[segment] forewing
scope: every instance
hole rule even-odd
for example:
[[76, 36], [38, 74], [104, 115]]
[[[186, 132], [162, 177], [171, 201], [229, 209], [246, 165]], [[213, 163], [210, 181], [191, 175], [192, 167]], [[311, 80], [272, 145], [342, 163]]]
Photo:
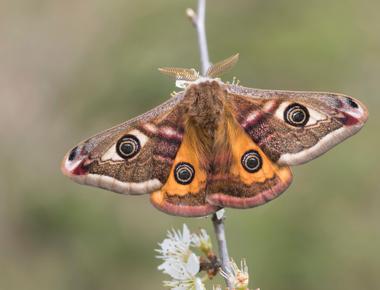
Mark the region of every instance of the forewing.
[[[274, 163], [285, 165], [295, 165], [304, 163], [321, 155], [340, 142], [359, 131], [367, 119], [368, 113], [364, 105], [351, 97], [340, 94], [316, 92], [303, 92], [260, 90], [228, 85], [228, 90], [234, 116], [243, 129], [251, 138]], [[305, 124], [291, 124], [288, 119], [295, 114], [295, 106], [307, 111], [307, 117]], [[297, 115], [300, 121], [302, 115]]]
[[[184, 94], [180, 93], [160, 106], [140, 116], [94, 136], [81, 143], [68, 153], [63, 160], [62, 167], [63, 173], [79, 183], [90, 185], [107, 189], [115, 192], [127, 194], [140, 194], [153, 192], [161, 187], [167, 180], [175, 157], [183, 137], [183, 108], [180, 104]], [[134, 153], [131, 149], [138, 149]], [[130, 154], [123, 154], [133, 152]]]

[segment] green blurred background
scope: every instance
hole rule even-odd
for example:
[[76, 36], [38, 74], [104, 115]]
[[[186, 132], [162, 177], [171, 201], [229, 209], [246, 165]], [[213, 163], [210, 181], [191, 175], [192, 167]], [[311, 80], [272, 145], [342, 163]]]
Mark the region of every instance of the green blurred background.
[[[157, 72], [159, 66], [199, 67], [199, 58], [195, 31], [185, 16], [185, 8], [196, 7], [196, 1], [174, 0], [148, 1], [114, 0], [106, 1], [94, 0], [2, 0], [0, 4], [0, 150], [0, 289], [61, 290], [87, 290], [162, 289], [161, 281], [167, 278], [155, 269], [159, 263], [153, 250], [171, 227], [180, 227], [185, 221], [193, 229], [204, 227], [212, 233], [210, 219], [188, 219], [169, 216], [154, 209], [150, 204], [147, 196], [127, 197], [88, 187], [79, 186], [61, 175], [59, 167], [64, 154], [78, 142], [102, 130], [142, 113], [166, 100], [174, 87], [173, 81]], [[224, 80], [237, 76], [245, 86], [282, 89], [336, 91], [356, 96], [369, 107], [370, 120], [360, 133], [314, 161], [294, 169], [294, 183], [283, 196], [265, 206], [249, 210], [227, 210], [227, 233], [231, 255], [237, 260], [246, 256], [250, 267], [252, 286], [265, 290], [380, 289], [379, 171], [379, 148], [380, 2], [376, 0], [285, 0], [208, 0], [207, 29], [211, 59], [217, 61], [240, 51], [240, 62]]]

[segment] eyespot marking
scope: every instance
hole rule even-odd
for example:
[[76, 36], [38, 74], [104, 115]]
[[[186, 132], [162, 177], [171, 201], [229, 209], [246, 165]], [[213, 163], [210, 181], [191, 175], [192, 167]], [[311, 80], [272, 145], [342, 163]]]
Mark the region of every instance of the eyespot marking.
[[246, 152], [245, 152], [242, 157], [241, 159], [241, 163], [244, 169], [250, 173], [254, 173], [258, 171], [262, 168], [262, 159], [258, 151], [254, 150], [250, 150]]
[[137, 155], [141, 149], [141, 145], [139, 139], [133, 135], [129, 134], [128, 134], [119, 139], [116, 145], [116, 151], [120, 157], [121, 157], [125, 159], [130, 159]]
[[[110, 161], [108, 160], [117, 161], [125, 161], [126, 159], [122, 156], [121, 156], [117, 150], [118, 144], [118, 143], [122, 138], [117, 142], [115, 143], [101, 156], [101, 161]], [[149, 137], [144, 134], [140, 131], [136, 129], [133, 130], [125, 134], [124, 137], [128, 135], [131, 135], [135, 137], [138, 141], [140, 145], [140, 152], [149, 139]], [[135, 156], [128, 158], [128, 160], [129, 160], [137, 156], [137, 153]]]
[[[285, 101], [285, 102], [281, 103], [275, 113], [275, 117], [289, 125], [297, 128], [311, 126], [316, 124], [320, 121], [326, 120], [328, 117], [324, 114], [318, 111], [306, 106], [299, 103]], [[301, 107], [298, 108], [298, 112], [301, 112], [303, 108], [308, 114], [299, 113], [294, 120], [298, 123], [303, 124], [302, 119], [303, 121], [303, 117], [307, 117], [304, 121], [304, 125], [296, 125], [296, 123], [289, 123], [287, 120], [287, 115], [292, 112], [290, 112], [291, 107], [296, 105], [301, 106]], [[302, 107], [301, 111], [300, 109]], [[307, 118], [307, 123], [306, 121]]]
[[174, 170], [174, 176], [177, 183], [184, 185], [190, 184], [193, 180], [195, 175], [195, 171], [193, 166], [189, 163], [183, 162], [181, 162], [177, 164]]
[[303, 127], [308, 123], [310, 116], [308, 109], [304, 106], [300, 104], [296, 103], [293, 103], [288, 106], [284, 111], [284, 120], [289, 124], [296, 127]]

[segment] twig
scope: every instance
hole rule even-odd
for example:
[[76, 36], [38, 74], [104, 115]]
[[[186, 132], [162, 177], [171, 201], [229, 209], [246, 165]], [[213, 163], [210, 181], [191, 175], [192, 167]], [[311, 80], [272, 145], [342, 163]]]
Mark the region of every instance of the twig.
[[[205, 25], [206, 7], [206, 0], [198, 0], [198, 10], [196, 14], [192, 9], [188, 9], [186, 13], [191, 20], [197, 31], [201, 63], [201, 70], [203, 77], [207, 72], [207, 71], [210, 66], [210, 62], [209, 58], [207, 42]], [[215, 213], [212, 218], [212, 220], [217, 240], [219, 249], [219, 254], [221, 259], [223, 272], [229, 273], [229, 265], [230, 259], [228, 253], [227, 242], [225, 234], [224, 223], [224, 216], [220, 217]], [[227, 279], [225, 279], [228, 289], [232, 289], [231, 282]]]
[[201, 72], [203, 76], [207, 73], [207, 71], [210, 66], [210, 62], [209, 58], [207, 41], [205, 25], [206, 9], [206, 0], [198, 0], [198, 9], [196, 14], [192, 9], [188, 9], [187, 12], [188, 17], [192, 20], [192, 22], [196, 29], [198, 37], [198, 41], [200, 54], [201, 64]]
[[[230, 272], [230, 268], [229, 264], [230, 260], [228, 252], [227, 241], [225, 234], [224, 221], [225, 220], [224, 213], [222, 217], [218, 217], [218, 213], [216, 213], [212, 215], [212, 220], [218, 244], [220, 258], [221, 256], [222, 269], [225, 273], [229, 273]], [[226, 286], [227, 284], [228, 289], [232, 289], [233, 286], [229, 280], [225, 278]]]

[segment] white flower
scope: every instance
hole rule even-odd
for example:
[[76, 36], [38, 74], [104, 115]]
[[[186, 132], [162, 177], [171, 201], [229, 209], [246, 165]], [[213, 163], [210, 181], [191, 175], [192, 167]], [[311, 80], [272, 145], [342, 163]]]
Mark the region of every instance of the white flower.
[[209, 236], [206, 231], [207, 230], [201, 229], [200, 234], [192, 234], [191, 245], [191, 246], [199, 248], [202, 251], [206, 253], [210, 251], [212, 249], [212, 245], [211, 240]]
[[169, 281], [164, 281], [164, 286], [169, 287], [173, 290], [206, 290], [205, 286], [200, 278], [192, 278], [194, 279], [190, 279], [182, 281], [175, 280]]
[[196, 276], [200, 269], [200, 264], [199, 259], [194, 253], [190, 253], [187, 259], [182, 260], [175, 258], [168, 258], [157, 268], [160, 270], [169, 275], [174, 279], [183, 281], [186, 280], [190, 280]]
[[[171, 276], [175, 281], [167, 282], [176, 285], [191, 284], [196, 278], [196, 276], [200, 269], [200, 264], [199, 257], [194, 254], [190, 249], [191, 241], [192, 236], [187, 226], [184, 223], [182, 232], [173, 230], [168, 232], [167, 237], [160, 245], [160, 249], [156, 250], [159, 254], [158, 258], [164, 261], [158, 268], [158, 269]], [[176, 286], [173, 286], [175, 290]]]
[[239, 289], [248, 289], [249, 279], [248, 267], [244, 258], [241, 262], [241, 269], [239, 269], [235, 262], [231, 259], [229, 269], [226, 271], [220, 271], [220, 274], [225, 278], [232, 284], [234, 288]]
[[180, 257], [188, 254], [189, 249], [191, 241], [191, 234], [186, 224], [184, 224], [182, 233], [173, 229], [172, 231], [168, 231], [167, 237], [160, 245], [161, 249], [155, 250], [162, 255], [157, 258], [174, 257]]

